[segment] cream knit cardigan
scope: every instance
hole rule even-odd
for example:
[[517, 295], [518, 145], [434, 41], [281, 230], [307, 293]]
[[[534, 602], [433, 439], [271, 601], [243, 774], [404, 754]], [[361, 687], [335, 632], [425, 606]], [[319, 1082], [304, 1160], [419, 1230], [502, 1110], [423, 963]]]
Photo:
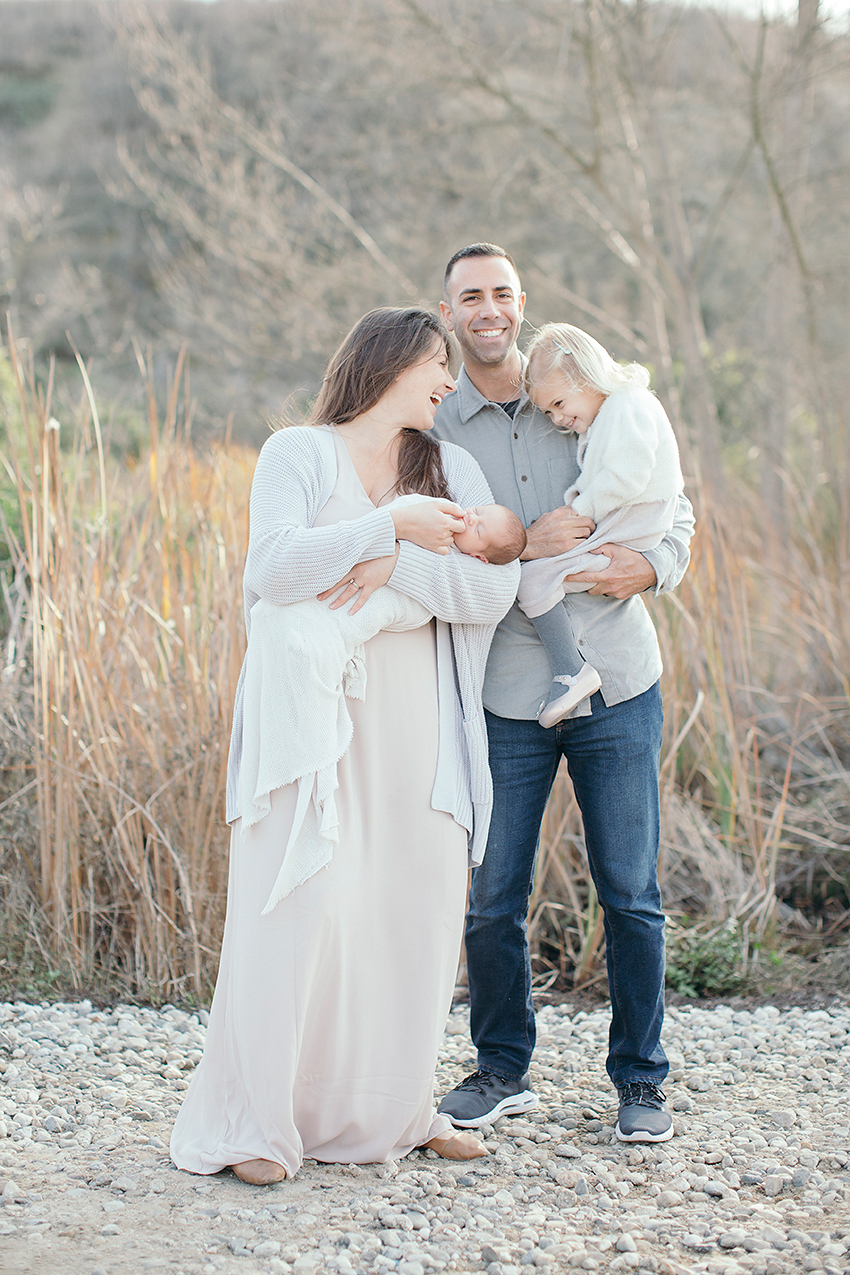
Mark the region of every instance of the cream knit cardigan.
[[598, 523], [615, 510], [627, 505], [670, 501], [684, 490], [675, 435], [661, 403], [649, 389], [633, 386], [611, 393], [601, 405], [591, 425], [578, 441], [577, 460], [581, 471], [572, 488], [565, 492], [564, 504], [571, 505], [576, 514], [590, 517]]
[[[330, 428], [302, 426], [284, 429], [270, 436], [259, 455], [251, 492], [249, 543], [243, 583], [246, 631], [250, 634], [252, 606], [261, 598], [280, 606], [312, 597], [340, 581], [358, 562], [386, 556], [395, 552], [395, 529], [390, 512], [383, 507], [356, 519], [314, 529], [312, 523], [335, 487], [337, 467]], [[469, 800], [450, 812], [463, 824], [463, 806], [472, 807], [471, 863], [476, 864], [483, 858], [493, 801], [481, 693], [487, 655], [495, 626], [514, 602], [520, 574], [518, 562], [496, 567], [455, 551], [441, 556], [402, 540], [390, 585], [418, 601], [449, 629], [455, 681], [461, 711], [447, 714], [455, 724], [454, 754], [460, 775], [468, 776]], [[491, 492], [474, 458], [452, 443], [439, 443], [451, 496], [462, 508], [493, 502]], [[243, 662], [235, 700], [227, 780], [227, 822], [240, 818], [238, 795], [242, 749], [245, 666]], [[438, 632], [438, 654], [447, 649]]]

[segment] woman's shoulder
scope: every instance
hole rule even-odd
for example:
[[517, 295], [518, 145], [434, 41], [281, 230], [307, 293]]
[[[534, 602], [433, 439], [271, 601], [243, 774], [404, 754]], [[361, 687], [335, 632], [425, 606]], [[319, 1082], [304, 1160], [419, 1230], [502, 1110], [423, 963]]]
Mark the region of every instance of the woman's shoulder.
[[440, 439], [439, 443], [445, 476], [452, 498], [462, 505], [477, 503], [492, 503], [493, 497], [481, 466], [472, 454], [456, 444]]
[[279, 503], [282, 495], [293, 495], [298, 489], [305, 490], [315, 500], [327, 499], [336, 476], [336, 456], [333, 433], [327, 426], [288, 426], [272, 433], [262, 446], [255, 469], [252, 490], [252, 502], [271, 501]]
[[328, 426], [287, 426], [272, 433], [262, 446], [258, 460], [258, 471], [284, 473], [288, 476], [311, 471], [317, 474], [326, 473], [336, 466], [333, 431]]
[[440, 448], [445, 470], [467, 470], [471, 472], [480, 471], [480, 467], [477, 461], [471, 453], [457, 444], [443, 439], [435, 439]]
[[333, 433], [329, 426], [294, 425], [281, 428], [273, 432], [266, 440], [261, 450], [266, 452], [286, 454], [299, 453], [303, 454], [320, 453], [332, 447]]

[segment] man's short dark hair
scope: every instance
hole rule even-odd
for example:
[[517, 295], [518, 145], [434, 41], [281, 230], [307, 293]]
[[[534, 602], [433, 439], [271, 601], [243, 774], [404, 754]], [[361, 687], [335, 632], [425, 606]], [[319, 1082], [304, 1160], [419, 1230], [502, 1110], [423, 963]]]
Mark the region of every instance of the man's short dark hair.
[[496, 244], [485, 242], [480, 242], [468, 246], [455, 253], [448, 262], [444, 277], [444, 295], [448, 298], [448, 283], [453, 270], [458, 261], [470, 258], [497, 257], [505, 259], [511, 265], [518, 277], [518, 270], [512, 257], [502, 248]]

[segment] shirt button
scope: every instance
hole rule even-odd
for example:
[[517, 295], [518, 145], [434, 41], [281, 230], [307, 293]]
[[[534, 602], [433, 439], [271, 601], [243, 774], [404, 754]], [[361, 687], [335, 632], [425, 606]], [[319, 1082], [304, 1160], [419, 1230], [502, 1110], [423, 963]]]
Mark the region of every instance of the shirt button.
[[521, 477], [521, 481], [525, 482], [526, 480], [527, 482], [527, 476], [523, 475]]
[[518, 439], [518, 433], [516, 432], [514, 432], [513, 436], [515, 440]]

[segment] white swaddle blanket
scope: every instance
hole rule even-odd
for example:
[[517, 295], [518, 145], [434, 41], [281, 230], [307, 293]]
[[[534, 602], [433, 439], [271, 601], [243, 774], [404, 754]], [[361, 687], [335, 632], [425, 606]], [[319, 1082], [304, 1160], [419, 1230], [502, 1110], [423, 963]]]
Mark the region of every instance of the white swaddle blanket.
[[262, 915], [330, 861], [339, 837], [336, 803], [337, 765], [351, 743], [353, 728], [345, 698], [365, 699], [364, 643], [382, 630], [401, 631], [420, 627], [431, 620], [432, 614], [418, 602], [387, 585], [376, 590], [354, 616], [347, 606], [336, 610], [314, 598], [280, 607], [261, 599], [252, 606], [244, 685], [243, 747], [239, 779], [239, 799], [243, 833], [264, 818], [271, 808], [271, 791], [292, 783], [298, 783], [296, 813], [279, 874]]

